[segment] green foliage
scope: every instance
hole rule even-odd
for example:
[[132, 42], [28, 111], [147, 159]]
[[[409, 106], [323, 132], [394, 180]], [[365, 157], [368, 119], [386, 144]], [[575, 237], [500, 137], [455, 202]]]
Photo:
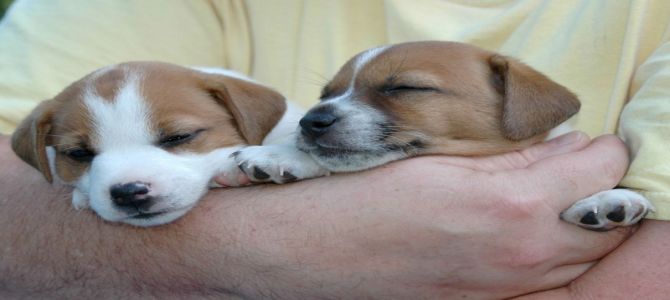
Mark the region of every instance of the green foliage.
[[9, 6], [14, 0], [0, 0], [0, 20], [3, 17], [5, 12]]

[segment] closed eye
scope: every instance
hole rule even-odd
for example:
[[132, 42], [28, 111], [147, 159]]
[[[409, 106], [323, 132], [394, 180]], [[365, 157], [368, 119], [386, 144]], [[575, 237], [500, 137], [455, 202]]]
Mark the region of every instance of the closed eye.
[[86, 148], [81, 148], [77, 147], [77, 148], [70, 149], [64, 152], [65, 155], [71, 159], [76, 161], [79, 162], [88, 162], [92, 161], [95, 155], [96, 154], [92, 151]]
[[437, 92], [441, 91], [435, 88], [423, 86], [399, 85], [394, 85], [392, 86], [386, 86], [382, 87], [381, 92], [388, 95], [403, 93], [416, 92]]
[[158, 143], [160, 147], [169, 148], [181, 145], [187, 143], [191, 141], [206, 129], [199, 129], [195, 131], [188, 133], [182, 133], [178, 134], [168, 135], [160, 139]]

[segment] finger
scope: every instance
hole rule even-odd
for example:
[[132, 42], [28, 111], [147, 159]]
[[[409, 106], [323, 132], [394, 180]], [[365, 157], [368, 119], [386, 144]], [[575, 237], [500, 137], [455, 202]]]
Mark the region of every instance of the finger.
[[527, 193], [551, 200], [547, 204], [557, 212], [562, 211], [577, 201], [597, 192], [615, 187], [624, 175], [628, 165], [628, 154], [625, 146], [621, 140], [613, 135], [606, 135], [594, 139], [592, 143], [584, 149], [574, 152], [551, 157], [538, 161], [527, 168], [510, 175], [516, 175], [520, 179], [528, 182], [521, 186], [536, 189], [532, 191], [522, 191], [522, 195]]
[[555, 138], [543, 143], [538, 144], [520, 151], [520, 152], [526, 159], [527, 163], [524, 167], [541, 160], [554, 156], [564, 154], [581, 150], [588, 146], [591, 141], [590, 137], [586, 133], [579, 131], [574, 131]]
[[572, 152], [580, 150], [589, 145], [590, 139], [585, 133], [578, 131], [574, 131], [545, 142], [533, 145], [525, 149], [497, 155], [478, 157], [462, 157], [452, 156], [441, 158], [441, 162], [461, 167], [482, 171], [488, 171], [490, 172], [525, 168], [530, 165], [538, 161], [549, 157]]

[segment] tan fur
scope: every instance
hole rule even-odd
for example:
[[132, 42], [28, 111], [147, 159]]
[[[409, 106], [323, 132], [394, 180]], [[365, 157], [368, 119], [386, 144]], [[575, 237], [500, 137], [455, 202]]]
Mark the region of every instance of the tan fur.
[[274, 127], [281, 118], [286, 109], [286, 105], [284, 97], [276, 91], [251, 82], [229, 77], [218, 76], [204, 81], [205, 88], [222, 104], [226, 106], [235, 119], [239, 130], [246, 140], [249, 145], [260, 145], [265, 137]]
[[[364, 102], [390, 116], [397, 130], [386, 139], [387, 143], [396, 144], [410, 143], [418, 138], [426, 144], [420, 154], [485, 155], [522, 149], [545, 138], [547, 131], [566, 120], [579, 110], [579, 101], [572, 93], [540, 73], [521, 63], [482, 49], [461, 43], [441, 42], [419, 42], [395, 45], [380, 54], [359, 70], [355, 85], [356, 99]], [[352, 76], [351, 65], [354, 58], [342, 69], [326, 87], [324, 92], [329, 95], [338, 95], [344, 93]], [[439, 92], [408, 92], [389, 94], [384, 92], [385, 86], [404, 86], [435, 87]]]
[[579, 111], [580, 104], [575, 95], [564, 87], [552, 81], [544, 75], [521, 63], [512, 59], [498, 55], [494, 55], [489, 60], [490, 65], [496, 79], [493, 83], [503, 96], [503, 129], [506, 137], [512, 140], [523, 140], [547, 131], [557, 126]]
[[18, 155], [21, 159], [40, 171], [48, 182], [52, 182], [53, 179], [47, 157], [45, 145], [52, 139], [48, 135], [51, 128], [51, 124], [54, 112], [54, 106], [52, 101], [46, 101], [38, 105], [31, 113], [18, 127], [12, 137], [12, 148]]
[[259, 144], [281, 117], [285, 109], [284, 98], [275, 91], [257, 84], [216, 74], [207, 74], [175, 65], [155, 62], [130, 62], [92, 73], [71, 85], [53, 99], [42, 103], [26, 118], [13, 135], [13, 150], [24, 160], [42, 172], [47, 180], [51, 181], [51, 173], [44, 148], [52, 145], [56, 148], [55, 170], [59, 177], [67, 182], [77, 179], [88, 167], [90, 163], [74, 161], [64, 154], [67, 150], [76, 147], [84, 147], [96, 152], [97, 138], [91, 134], [92, 126], [83, 97], [85, 89], [90, 87], [107, 101], [113, 101], [128, 72], [137, 72], [142, 78], [140, 89], [152, 112], [151, 127], [157, 143], [163, 137], [202, 130], [197, 137], [188, 143], [166, 149], [173, 152], [185, 151], [203, 153], [219, 148], [245, 144]]

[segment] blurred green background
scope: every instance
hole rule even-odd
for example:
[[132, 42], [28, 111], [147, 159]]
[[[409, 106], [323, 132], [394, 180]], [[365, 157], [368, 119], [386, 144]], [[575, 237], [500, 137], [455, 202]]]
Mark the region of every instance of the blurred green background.
[[9, 6], [14, 0], [0, 0], [0, 20], [3, 17], [6, 10]]

